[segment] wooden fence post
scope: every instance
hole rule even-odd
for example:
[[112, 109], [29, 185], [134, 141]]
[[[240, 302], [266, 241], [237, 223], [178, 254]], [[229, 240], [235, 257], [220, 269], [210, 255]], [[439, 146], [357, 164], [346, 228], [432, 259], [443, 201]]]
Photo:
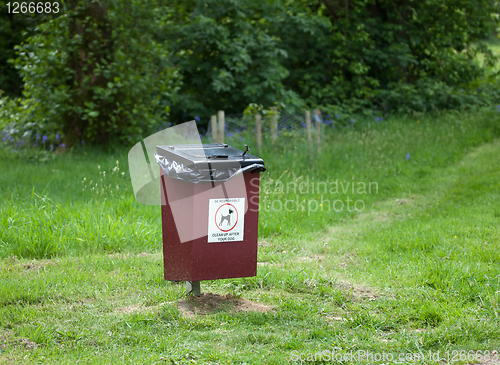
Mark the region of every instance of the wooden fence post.
[[316, 119], [315, 117], [316, 133], [316, 140], [318, 153], [320, 153], [321, 135], [321, 124], [320, 117], [321, 113], [318, 108], [315, 111]]
[[217, 117], [216, 115], [212, 115], [211, 118], [211, 123], [212, 141], [214, 143], [218, 143], [218, 132]]
[[225, 135], [225, 115], [223, 110], [220, 110], [218, 113], [218, 124], [219, 128], [218, 131], [218, 135], [219, 143], [224, 143]]
[[257, 113], [255, 117], [256, 128], [256, 132], [257, 146], [258, 150], [261, 151], [262, 145], [262, 130], [261, 121], [262, 121], [260, 113]]
[[311, 128], [311, 119], [310, 112], [308, 109], [305, 113], [306, 125], [307, 133], [307, 135], [308, 145], [310, 149], [312, 145]]
[[271, 108], [272, 113], [271, 126], [272, 131], [272, 135], [273, 143], [276, 143], [278, 135], [278, 115], [276, 106]]

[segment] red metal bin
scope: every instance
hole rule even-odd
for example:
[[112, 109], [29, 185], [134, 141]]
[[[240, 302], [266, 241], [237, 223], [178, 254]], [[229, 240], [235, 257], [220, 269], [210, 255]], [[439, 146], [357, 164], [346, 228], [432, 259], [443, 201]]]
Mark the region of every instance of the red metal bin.
[[259, 191], [260, 172], [265, 171], [264, 160], [225, 144], [157, 146], [156, 160], [160, 165], [161, 178], [164, 275], [165, 280], [195, 282], [205, 280], [255, 276], [257, 267], [257, 254]]

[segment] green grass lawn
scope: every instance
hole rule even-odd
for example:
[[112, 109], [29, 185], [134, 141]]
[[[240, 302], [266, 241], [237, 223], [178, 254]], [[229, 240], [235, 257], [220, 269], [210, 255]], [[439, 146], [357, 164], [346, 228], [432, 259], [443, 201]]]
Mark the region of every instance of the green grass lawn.
[[[276, 146], [267, 140], [260, 154], [269, 170], [262, 174], [258, 276], [254, 277], [202, 282], [202, 291], [240, 298], [267, 306], [268, 311], [235, 311], [231, 302], [206, 315], [183, 315], [176, 302], [185, 298], [183, 285], [163, 281], [160, 208], [143, 206], [134, 201], [127, 168], [126, 149], [93, 152], [89, 149], [76, 150], [45, 162], [27, 162], [22, 157], [3, 152], [0, 161], [0, 348], [0, 363], [247, 364], [293, 364], [301, 356], [328, 350], [349, 358], [342, 363], [378, 363], [364, 355], [381, 353], [414, 357], [399, 363], [437, 364], [442, 362], [419, 358], [430, 353], [460, 360], [457, 364], [475, 364], [473, 351], [500, 351], [500, 140], [500, 113], [494, 110], [408, 117], [387, 117], [382, 121], [358, 121], [348, 128], [325, 129], [320, 153], [308, 150], [304, 133], [284, 132]], [[251, 135], [240, 135], [226, 141], [234, 146], [255, 145]], [[310, 189], [301, 191], [293, 185], [307, 182]], [[287, 200], [295, 202], [288, 211], [283, 208]], [[307, 363], [329, 362], [318, 357]]]

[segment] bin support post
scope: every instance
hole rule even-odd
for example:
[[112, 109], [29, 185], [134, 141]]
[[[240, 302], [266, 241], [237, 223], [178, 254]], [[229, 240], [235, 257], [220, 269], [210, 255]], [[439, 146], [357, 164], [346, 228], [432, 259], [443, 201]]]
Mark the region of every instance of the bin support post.
[[186, 286], [187, 292], [188, 294], [192, 294], [196, 296], [201, 296], [200, 281], [186, 281]]

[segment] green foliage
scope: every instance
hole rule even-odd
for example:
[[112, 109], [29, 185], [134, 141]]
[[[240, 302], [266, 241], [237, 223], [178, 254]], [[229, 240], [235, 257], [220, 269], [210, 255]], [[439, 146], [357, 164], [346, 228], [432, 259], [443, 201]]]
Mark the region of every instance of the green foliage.
[[[269, 107], [275, 102], [281, 103], [289, 110], [319, 107], [325, 114], [340, 115], [339, 123], [349, 124], [353, 115], [455, 109], [497, 102], [500, 97], [500, 81], [493, 65], [497, 60], [482, 41], [492, 35], [498, 24], [498, 8], [493, 0], [466, 1], [364, 0], [288, 0], [223, 0], [155, 1], [136, 0], [125, 3], [115, 0], [84, 1], [67, 14], [42, 25], [17, 48], [16, 68], [24, 80], [24, 98], [13, 102], [4, 100], [0, 125], [9, 125], [9, 133], [16, 137], [15, 146], [24, 138], [30, 138], [30, 145], [36, 144], [36, 135], [45, 136], [47, 149], [62, 143], [55, 138], [59, 134], [67, 146], [86, 141], [104, 142], [116, 136], [126, 140], [150, 133], [171, 118], [175, 124], [198, 115], [204, 121], [218, 110], [225, 110], [227, 114], [239, 113], [252, 103]], [[8, 50], [0, 61], [0, 69], [11, 51], [3, 38], [5, 24], [0, 26], [0, 49]], [[5, 73], [2, 77], [16, 78], [10, 68]], [[23, 37], [8, 42], [23, 42]]]
[[33, 123], [35, 128], [46, 133], [63, 131], [66, 144], [74, 144], [83, 140], [104, 142], [115, 136], [129, 138], [150, 132], [152, 128], [167, 118], [169, 108], [165, 103], [172, 88], [173, 71], [168, 67], [166, 49], [156, 40], [155, 33], [164, 24], [165, 8], [160, 1], [152, 3], [139, 0], [125, 3], [118, 1], [96, 1], [82, 2], [70, 13], [40, 26], [35, 34], [28, 39], [26, 43], [18, 47], [19, 56], [16, 60], [16, 65], [25, 82], [23, 103], [27, 113], [26, 122]]
[[355, 0], [351, 1], [325, 0], [326, 1], [290, 2], [287, 11], [282, 11], [273, 24], [273, 32], [281, 41], [279, 45], [289, 53], [283, 64], [289, 70], [293, 70], [284, 81], [286, 85], [298, 94], [312, 106], [320, 105], [352, 112], [361, 111], [366, 108], [403, 111], [454, 108], [467, 104], [487, 103], [499, 97], [497, 80], [492, 84], [489, 78], [478, 84], [486, 74], [476, 61], [476, 55], [481, 52], [487, 60], [487, 66], [491, 66], [494, 58], [489, 50], [479, 40], [485, 39], [495, 30], [497, 23], [493, 15], [499, 12], [494, 1], [486, 0], [472, 2], [464, 0], [434, 1], [367, 1]]
[[284, 87], [283, 81], [293, 70], [286, 68], [283, 63], [287, 56], [287, 52], [269, 30], [280, 4], [274, 1], [212, 0], [208, 1], [194, 0], [189, 2], [181, 1], [174, 1], [170, 20], [172, 25], [165, 29], [167, 39], [173, 52], [172, 62], [177, 66], [182, 79], [182, 84], [178, 93], [172, 101], [172, 108], [178, 116], [189, 114], [207, 117], [221, 109], [229, 113], [240, 113], [251, 101], [269, 105], [278, 100], [293, 105], [300, 105], [300, 100], [294, 92]]
[[[246, 2], [239, 0], [194, 0], [187, 2], [174, 2], [171, 23], [166, 35], [176, 56], [172, 58], [183, 80], [179, 92], [172, 101], [172, 111], [176, 116], [199, 115], [206, 117], [221, 108], [230, 113], [241, 112], [250, 102], [270, 106], [276, 99], [286, 104], [287, 108], [303, 107], [304, 102], [311, 107], [321, 106], [331, 114], [351, 115], [372, 110], [405, 112], [452, 108], [491, 103], [500, 97], [498, 80], [488, 70], [496, 59], [481, 41], [494, 32], [497, 25], [495, 15], [498, 11], [494, 2], [486, 0], [475, 3], [463, 0], [451, 0], [443, 2], [403, 0], [397, 1], [332, 0], [318, 1], [268, 1]], [[483, 68], [477, 61], [478, 53], [485, 60]]]

